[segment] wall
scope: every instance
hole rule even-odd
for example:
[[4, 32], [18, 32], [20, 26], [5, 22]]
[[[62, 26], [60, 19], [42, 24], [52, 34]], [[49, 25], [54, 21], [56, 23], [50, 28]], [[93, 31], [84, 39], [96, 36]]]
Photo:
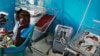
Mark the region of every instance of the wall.
[[100, 18], [99, 11], [100, 13], [99, 7], [100, 9], [99, 5], [100, 1], [98, 0], [92, 0], [90, 7], [86, 16], [86, 20], [84, 21], [86, 22], [88, 26], [92, 27], [94, 23], [95, 24], [96, 23], [92, 21], [95, 20], [93, 19], [100, 20]]
[[[100, 17], [100, 13], [98, 12], [100, 12], [100, 8], [99, 5], [100, 1], [98, 0], [91, 0], [91, 2], [88, 8], [85, 17], [84, 14], [86, 10], [87, 6], [88, 5], [90, 0], [47, 0], [45, 1], [50, 1], [50, 3], [48, 2], [46, 3], [50, 5], [46, 5], [45, 3], [46, 7], [55, 8], [60, 12], [62, 13], [58, 13], [58, 15], [56, 19], [57, 19], [61, 22], [58, 24], [61, 24], [71, 26], [74, 28], [74, 34], [77, 32], [78, 28], [79, 27], [81, 22], [82, 22], [83, 17], [84, 15], [84, 20], [82, 24], [81, 28], [86, 26], [83, 25], [86, 25], [92, 27], [91, 22], [93, 25], [93, 21], [91, 20], [96, 19], [100, 19], [99, 15]], [[51, 26], [50, 31], [55, 31], [51, 29], [53, 28], [52, 27]], [[52, 25], [56, 24], [54, 23], [54, 21]]]
[[4, 11], [8, 13], [8, 20], [6, 26], [7, 29], [9, 30], [13, 28], [13, 23], [12, 25], [13, 21], [14, 17], [13, 18], [14, 12], [14, 5], [15, 1], [13, 0], [0, 0], [0, 11]]
[[[69, 26], [73, 27], [74, 31], [74, 34], [77, 32], [78, 28], [79, 27], [83, 17], [85, 11], [88, 4], [90, 0], [43, 0], [44, 2], [44, 7], [52, 9], [47, 11], [50, 11], [48, 12], [54, 11], [51, 13], [57, 12], [57, 16], [53, 23], [52, 24], [49, 29], [50, 32], [54, 32], [54, 27], [55, 29], [56, 24], [60, 24]], [[92, 27], [93, 27], [93, 24], [96, 24], [92, 21], [95, 19], [100, 20], [100, 8], [99, 3], [100, 5], [100, 0], [91, 0], [90, 6], [89, 7], [86, 13], [86, 17], [85, 15], [84, 20], [82, 24], [81, 28], [85, 26], [83, 25], [86, 25]], [[14, 20], [14, 16], [13, 18], [15, 10], [14, 9], [15, 3], [14, 5], [15, 1], [16, 0], [8, 0], [10, 1], [4, 0], [0, 0], [0, 11], [4, 11], [8, 13], [9, 13], [8, 20], [9, 18], [9, 20], [6, 25], [6, 28], [9, 30], [13, 28], [13, 24], [12, 24]], [[9, 27], [10, 26], [12, 27]]]
[[[64, 0], [63, 7], [64, 12], [63, 17], [64, 15], [64, 23], [65, 25], [69, 24], [65, 22], [66, 21], [67, 21], [71, 24], [68, 25], [72, 25], [74, 29], [74, 32], [76, 32], [80, 24], [83, 17], [85, 11], [88, 3], [90, 1], [86, 0]], [[73, 2], [72, 3], [72, 1], [73, 1]]]

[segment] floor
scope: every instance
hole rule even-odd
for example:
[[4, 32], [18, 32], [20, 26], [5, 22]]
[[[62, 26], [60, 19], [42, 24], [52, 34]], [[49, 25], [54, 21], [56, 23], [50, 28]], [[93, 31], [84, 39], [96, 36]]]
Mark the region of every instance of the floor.
[[[52, 36], [50, 35], [48, 35], [48, 36], [34, 43], [32, 43], [32, 46], [33, 52], [32, 54], [28, 48], [27, 48], [25, 52], [26, 56], [61, 56], [63, 55], [57, 53], [53, 53], [52, 50], [50, 50], [49, 55], [46, 55], [47, 50], [51, 47], [50, 43], [48, 43], [52, 40]], [[47, 39], [48, 39], [48, 40], [47, 41]]]

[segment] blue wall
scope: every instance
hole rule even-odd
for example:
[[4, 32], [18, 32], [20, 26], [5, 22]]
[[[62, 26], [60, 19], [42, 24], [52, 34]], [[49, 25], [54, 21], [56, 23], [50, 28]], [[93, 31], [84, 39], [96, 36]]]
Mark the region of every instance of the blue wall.
[[0, 0], [0, 11], [3, 11], [8, 13], [8, 21], [6, 25], [6, 28], [9, 30], [13, 28], [13, 23], [12, 25], [13, 21], [14, 17], [13, 18], [14, 14], [14, 10], [15, 12], [14, 8], [15, 4], [15, 0], [8, 0], [10, 1], [4, 0]]
[[[63, 13], [64, 19], [64, 24], [68, 25], [66, 24], [68, 24], [73, 26], [74, 30], [74, 32], [76, 32], [79, 26], [79, 25], [81, 22], [83, 16], [88, 3], [88, 0], [64, 0], [63, 6], [64, 14]], [[70, 23], [70, 24], [65, 22], [65, 21], [69, 21]], [[72, 3], [72, 1], [73, 1], [73, 2]]]
[[85, 19], [87, 19], [84, 21], [87, 21], [85, 22], [89, 24], [87, 25], [92, 27], [94, 25], [92, 24], [96, 24], [92, 21], [95, 19], [100, 20], [100, 14], [99, 16], [100, 9], [99, 11], [100, 6], [99, 5], [100, 1], [98, 0], [92, 0], [90, 7], [87, 14]]
[[[77, 32], [78, 28], [79, 27], [81, 22], [83, 18], [84, 13], [90, 0], [46, 0], [45, 2], [45, 4], [46, 2], [45, 7], [51, 8], [55, 8], [61, 13], [58, 13], [58, 15], [56, 19], [57, 19], [62, 22], [59, 23], [61, 24], [71, 26], [74, 28], [74, 34]], [[85, 15], [84, 20], [82, 24], [81, 28], [86, 26], [83, 25], [86, 25], [92, 27], [94, 23], [93, 20], [93, 19], [97, 19], [100, 20], [100, 5], [99, 7], [100, 1], [98, 0], [91, 0], [90, 6], [89, 7], [86, 13], [86, 17]], [[52, 27], [51, 26], [50, 31], [55, 31], [51, 29], [53, 28]], [[51, 24], [53, 25], [56, 23]], [[92, 22], [92, 26], [91, 24]]]

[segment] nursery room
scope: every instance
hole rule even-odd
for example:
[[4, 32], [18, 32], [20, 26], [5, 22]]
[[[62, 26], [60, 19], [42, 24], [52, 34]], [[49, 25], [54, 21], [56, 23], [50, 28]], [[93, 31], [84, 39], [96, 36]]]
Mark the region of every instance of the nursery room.
[[100, 1], [98, 0], [0, 0], [1, 1], [0, 4], [0, 56], [100, 56], [100, 5], [99, 7]]

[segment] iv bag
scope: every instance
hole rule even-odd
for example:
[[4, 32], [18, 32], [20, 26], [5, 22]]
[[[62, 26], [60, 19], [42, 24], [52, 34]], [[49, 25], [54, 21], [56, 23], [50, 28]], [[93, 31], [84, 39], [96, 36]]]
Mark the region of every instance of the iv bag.
[[43, 6], [43, 0], [38, 0], [38, 6], [44, 7]]
[[29, 4], [33, 4], [34, 6], [34, 0], [29, 0]]

